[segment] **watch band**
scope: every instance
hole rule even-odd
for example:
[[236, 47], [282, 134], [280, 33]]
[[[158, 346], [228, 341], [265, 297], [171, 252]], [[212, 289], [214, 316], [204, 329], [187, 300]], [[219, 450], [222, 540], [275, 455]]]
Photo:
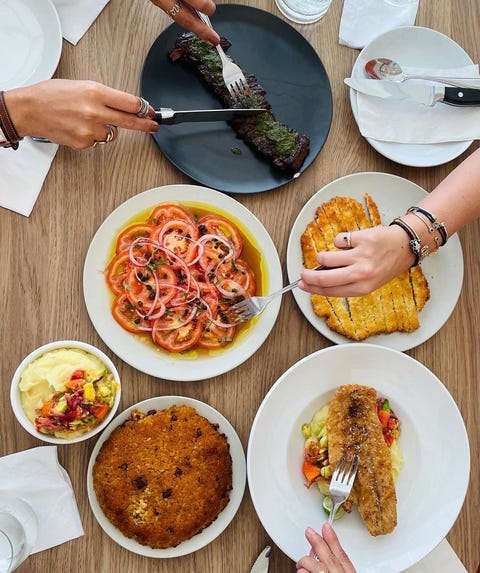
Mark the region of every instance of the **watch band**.
[[4, 97], [4, 92], [0, 90], [0, 145], [4, 147], [10, 147], [16, 150], [18, 147], [18, 142], [22, 139], [16, 131], [7, 109]]

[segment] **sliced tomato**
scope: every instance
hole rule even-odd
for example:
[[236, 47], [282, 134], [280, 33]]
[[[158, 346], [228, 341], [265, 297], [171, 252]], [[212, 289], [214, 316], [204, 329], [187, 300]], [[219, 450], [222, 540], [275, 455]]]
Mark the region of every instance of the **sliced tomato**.
[[[170, 352], [183, 352], [196, 346], [203, 332], [203, 321], [195, 319], [187, 324], [171, 330], [159, 330], [155, 328], [155, 323], [153, 329], [152, 336], [155, 343]], [[158, 319], [160, 322], [162, 319]]]
[[[211, 350], [221, 348], [231, 343], [234, 338], [236, 330], [236, 326], [226, 327], [221, 327], [211, 322], [207, 321], [205, 324], [202, 334], [198, 342], [198, 347]], [[221, 317], [217, 316], [218, 321], [221, 321]]]
[[220, 215], [211, 214], [203, 217], [198, 221], [198, 227], [202, 235], [209, 234], [214, 234], [225, 238], [233, 245], [234, 251], [234, 258], [238, 258], [243, 248], [243, 240], [239, 230], [233, 223]]
[[112, 315], [119, 325], [129, 332], [138, 334], [146, 331], [141, 328], [151, 328], [151, 321], [143, 318], [139, 315], [135, 307], [128, 298], [126, 294], [121, 294], [115, 298], [112, 307]]
[[[140, 268], [134, 267], [130, 269], [124, 281], [125, 293], [132, 304], [139, 309], [140, 313], [146, 313], [150, 311], [153, 305], [157, 307], [170, 301], [177, 293], [176, 286], [177, 281], [175, 272], [167, 265], [159, 265], [153, 272], [148, 268]], [[158, 281], [158, 297], [156, 293], [157, 287], [157, 282], [154, 276], [154, 272]]]
[[148, 238], [155, 229], [154, 225], [143, 223], [139, 223], [137, 224], [133, 224], [127, 227], [117, 236], [116, 247], [116, 253], [120, 253], [125, 250], [129, 248], [134, 241], [139, 238]]
[[124, 252], [115, 256], [109, 264], [106, 270], [105, 274], [108, 285], [114, 293], [118, 295], [124, 291], [124, 281], [128, 272], [132, 265], [128, 253]]
[[[254, 296], [256, 292], [256, 283], [254, 274], [246, 263], [240, 259], [235, 260], [237, 261], [228, 261], [217, 268], [216, 283], [218, 289], [230, 292], [234, 295], [238, 293], [241, 295], [243, 290], [249, 296]], [[240, 285], [240, 289], [237, 289], [236, 285]]]
[[164, 223], [174, 219], [178, 219], [186, 221], [195, 225], [195, 222], [188, 210], [179, 204], [175, 203], [165, 203], [157, 206], [150, 215], [147, 222], [156, 226], [163, 226]]
[[194, 222], [190, 222], [178, 219], [174, 219], [163, 224], [157, 227], [152, 235], [152, 239], [173, 253], [180, 258], [187, 264], [193, 261], [197, 254], [198, 248], [197, 241], [199, 237], [199, 232], [197, 227]]

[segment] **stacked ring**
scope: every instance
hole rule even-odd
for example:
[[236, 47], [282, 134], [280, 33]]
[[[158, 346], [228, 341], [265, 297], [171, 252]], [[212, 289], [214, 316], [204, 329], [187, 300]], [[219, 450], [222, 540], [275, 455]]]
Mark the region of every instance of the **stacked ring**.
[[139, 110], [136, 114], [138, 117], [143, 118], [147, 116], [149, 109], [150, 105], [148, 101], [143, 98], [139, 97], [137, 99], [139, 100], [140, 106]]
[[109, 131], [105, 139], [106, 140], [96, 141], [93, 143], [93, 147], [95, 147], [98, 145], [104, 145], [112, 141], [116, 138], [118, 131], [116, 126], [109, 125], [107, 126], [109, 130]]
[[171, 18], [174, 19], [176, 15], [180, 12], [181, 8], [181, 4], [179, 2], [175, 2], [175, 4], [167, 11]]

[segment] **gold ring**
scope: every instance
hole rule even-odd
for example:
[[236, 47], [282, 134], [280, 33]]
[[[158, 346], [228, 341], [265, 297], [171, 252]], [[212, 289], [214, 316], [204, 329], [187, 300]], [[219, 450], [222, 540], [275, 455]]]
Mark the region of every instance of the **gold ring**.
[[181, 8], [181, 4], [179, 2], [175, 2], [175, 4], [167, 11], [171, 18], [174, 19], [176, 15], [180, 12]]
[[139, 101], [140, 107], [137, 113], [136, 114], [138, 117], [143, 118], [147, 116], [148, 115], [149, 107], [150, 105], [148, 101], [143, 98], [138, 96], [137, 98]]
[[115, 126], [109, 125], [107, 126], [109, 130], [109, 131], [105, 139], [106, 140], [96, 141], [93, 143], [93, 147], [95, 147], [98, 145], [104, 145], [114, 140], [118, 132], [117, 127]]
[[351, 239], [351, 232], [349, 232], [344, 235], [343, 239], [346, 245], [347, 250], [352, 248]]

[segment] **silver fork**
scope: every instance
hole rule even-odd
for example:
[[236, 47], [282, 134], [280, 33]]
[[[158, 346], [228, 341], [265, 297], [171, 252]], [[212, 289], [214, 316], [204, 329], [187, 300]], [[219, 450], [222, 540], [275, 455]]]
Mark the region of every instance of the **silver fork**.
[[[225, 84], [231, 96], [240, 103], [241, 97], [248, 97], [251, 93], [250, 88], [244, 75], [240, 67], [232, 61], [226, 54], [220, 45], [215, 45], [222, 63], [222, 73]], [[196, 11], [197, 14], [202, 21], [211, 28], [213, 29], [209, 16], [197, 10]]]
[[329, 493], [332, 500], [332, 508], [327, 522], [331, 525], [333, 521], [336, 512], [339, 507], [348, 497], [352, 489], [358, 468], [359, 456], [355, 454], [353, 457], [348, 457], [343, 453], [333, 472], [329, 488]]
[[[231, 322], [241, 323], [247, 321], [260, 314], [273, 299], [297, 287], [300, 280], [299, 279], [294, 282], [271, 294], [266, 296], [255, 296], [247, 298], [233, 305], [228, 309], [227, 314]], [[314, 268], [313, 270], [325, 270], [332, 269], [335, 267], [324, 267], [321, 265]]]

